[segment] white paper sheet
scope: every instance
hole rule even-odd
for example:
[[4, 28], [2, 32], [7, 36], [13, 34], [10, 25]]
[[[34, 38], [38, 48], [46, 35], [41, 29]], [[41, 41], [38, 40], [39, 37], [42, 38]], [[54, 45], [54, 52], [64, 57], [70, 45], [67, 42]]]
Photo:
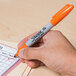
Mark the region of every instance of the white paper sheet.
[[17, 51], [16, 49], [6, 46], [7, 45], [0, 44], [0, 76], [1, 76], [10, 68], [19, 60], [19, 58], [15, 58], [14, 55]]

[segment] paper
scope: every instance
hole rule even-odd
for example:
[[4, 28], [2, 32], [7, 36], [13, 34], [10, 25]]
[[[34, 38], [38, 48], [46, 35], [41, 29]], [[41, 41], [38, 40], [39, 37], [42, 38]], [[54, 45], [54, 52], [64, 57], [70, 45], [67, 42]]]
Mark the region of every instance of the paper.
[[[26, 63], [21, 63], [17, 66], [10, 72], [6, 75], [3, 76], [62, 76], [58, 74], [59, 73], [54, 72], [46, 67], [44, 66], [45, 67], [40, 67], [35, 69], [31, 69]], [[11, 46], [16, 48], [17, 47], [17, 43], [10, 42], [2, 41], [1, 39], [0, 43], [7, 44], [5, 45]], [[9, 58], [8, 60], [10, 60]], [[13, 48], [12, 47], [12, 49], [13, 49]]]
[[0, 76], [1, 76], [10, 68], [19, 60], [19, 58], [15, 58], [13, 55], [17, 52], [16, 49], [12, 48], [2, 44], [0, 44]]

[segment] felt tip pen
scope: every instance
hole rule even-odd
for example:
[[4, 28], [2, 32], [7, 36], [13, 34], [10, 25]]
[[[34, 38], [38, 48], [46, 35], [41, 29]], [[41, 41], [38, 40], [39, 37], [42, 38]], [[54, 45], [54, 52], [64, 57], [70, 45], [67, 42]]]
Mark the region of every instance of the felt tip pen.
[[15, 57], [17, 57], [19, 53], [19, 52], [22, 48], [29, 47], [30, 47], [34, 44], [46, 34], [51, 28], [57, 24], [66, 16], [71, 12], [74, 7], [73, 5], [68, 4], [66, 5], [59, 11], [54, 15], [48, 24], [44, 26], [41, 30], [30, 39], [21, 47], [19, 48], [17, 52], [14, 56]]

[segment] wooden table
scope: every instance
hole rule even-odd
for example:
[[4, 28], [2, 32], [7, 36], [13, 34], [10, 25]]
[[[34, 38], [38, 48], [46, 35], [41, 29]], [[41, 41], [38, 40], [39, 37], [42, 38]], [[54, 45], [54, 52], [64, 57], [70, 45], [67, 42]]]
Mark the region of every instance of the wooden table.
[[68, 3], [73, 4], [74, 4], [75, 7], [73, 11], [62, 21], [55, 27], [52, 29], [57, 30], [58, 30], [62, 32], [70, 41], [76, 48], [76, 0], [0, 0], [0, 40], [3, 40], [17, 42], [17, 44], [20, 40], [34, 32], [40, 30], [44, 25], [48, 23], [52, 16], [53, 15], [65, 5]]

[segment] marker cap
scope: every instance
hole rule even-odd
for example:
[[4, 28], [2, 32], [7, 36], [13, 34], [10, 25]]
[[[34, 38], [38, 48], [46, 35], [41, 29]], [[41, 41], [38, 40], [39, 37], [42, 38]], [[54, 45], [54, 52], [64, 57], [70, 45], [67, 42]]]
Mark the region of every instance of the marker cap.
[[71, 12], [74, 7], [74, 5], [66, 4], [68, 5], [66, 5], [59, 11], [54, 15], [50, 21], [54, 27], [57, 23], [58, 23], [66, 16]]

